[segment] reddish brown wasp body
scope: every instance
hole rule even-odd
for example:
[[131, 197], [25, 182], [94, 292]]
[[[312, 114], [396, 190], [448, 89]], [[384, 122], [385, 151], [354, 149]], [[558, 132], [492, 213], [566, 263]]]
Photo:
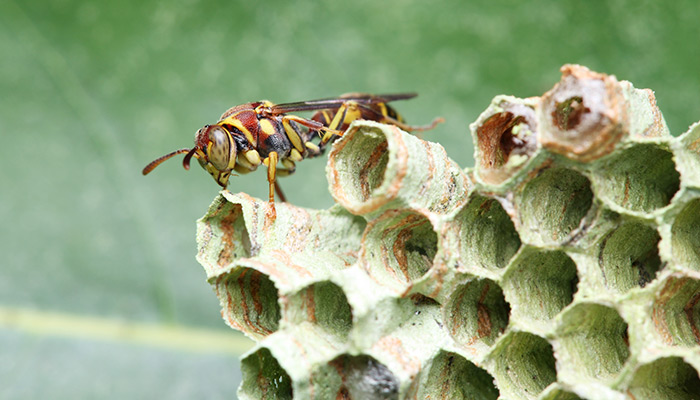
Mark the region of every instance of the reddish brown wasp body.
[[[215, 124], [205, 126], [196, 132], [194, 148], [176, 150], [153, 161], [143, 169], [143, 175], [147, 174], [164, 161], [178, 154], [186, 153], [182, 164], [187, 170], [192, 157], [196, 158], [202, 167], [207, 170], [221, 187], [226, 188], [232, 170], [242, 174], [256, 170], [262, 163], [268, 168], [269, 202], [273, 204], [275, 187], [282, 201], [286, 201], [276, 183], [276, 176], [285, 176], [294, 172], [296, 162], [322, 154], [327, 144], [333, 139], [342, 135], [353, 120], [364, 119], [393, 124], [407, 131], [420, 131], [430, 129], [443, 120], [438, 118], [426, 126], [414, 126], [406, 125], [400, 115], [386, 103], [391, 101], [412, 98], [417, 94], [372, 95], [353, 93], [334, 98], [276, 105], [266, 100], [239, 105], [227, 110]], [[288, 114], [301, 111], [318, 111], [309, 119]], [[315, 137], [320, 137], [319, 145], [311, 142]], [[283, 167], [277, 167], [278, 161]]]

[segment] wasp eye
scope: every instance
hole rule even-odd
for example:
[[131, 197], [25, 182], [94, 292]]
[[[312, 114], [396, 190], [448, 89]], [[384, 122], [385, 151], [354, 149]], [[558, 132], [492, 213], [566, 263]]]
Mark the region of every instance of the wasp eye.
[[207, 158], [216, 169], [223, 171], [230, 169], [229, 164], [232, 157], [232, 149], [235, 153], [235, 148], [233, 149], [228, 132], [219, 126], [212, 126], [208, 132], [208, 137], [209, 141]]

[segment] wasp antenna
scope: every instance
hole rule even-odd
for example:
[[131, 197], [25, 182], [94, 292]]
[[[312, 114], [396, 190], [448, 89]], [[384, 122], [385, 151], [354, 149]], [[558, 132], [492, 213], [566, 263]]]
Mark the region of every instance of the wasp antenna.
[[176, 155], [184, 153], [190, 152], [190, 149], [180, 149], [167, 154], [160, 157], [150, 163], [143, 169], [142, 174], [146, 175], [154, 169], [163, 162], [171, 158]]
[[183, 167], [187, 170], [189, 170], [190, 166], [190, 161], [193, 155], [195, 155], [197, 150], [197, 147], [195, 147], [191, 149], [186, 149], [187, 153], [183, 160]]

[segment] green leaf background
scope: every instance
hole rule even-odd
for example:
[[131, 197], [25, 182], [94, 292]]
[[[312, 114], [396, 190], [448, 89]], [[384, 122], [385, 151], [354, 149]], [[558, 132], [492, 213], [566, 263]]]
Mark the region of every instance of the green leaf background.
[[[140, 169], [154, 158], [174, 149], [191, 146], [194, 132], [230, 106], [265, 98], [277, 103], [334, 96], [351, 91], [382, 93], [417, 91], [421, 96], [395, 105], [410, 123], [424, 124], [441, 115], [447, 121], [423, 137], [444, 144], [449, 155], [464, 167], [474, 165], [468, 126], [498, 93], [524, 97], [542, 94], [559, 79], [559, 66], [575, 62], [655, 90], [661, 108], [675, 136], [699, 118], [700, 68], [700, 7], [695, 0], [668, 2], [645, 0], [605, 1], [434, 1], [398, 0], [225, 2], [188, 0], [165, 2], [126, 0], [115, 2], [6, 0], [0, 3], [0, 219], [0, 398], [233, 398], [240, 378], [237, 357], [253, 343], [223, 325], [217, 301], [195, 259], [194, 226], [218, 191], [216, 183], [198, 167], [186, 173], [178, 160], [167, 162], [146, 178]], [[292, 203], [315, 208], [331, 206], [322, 159], [301, 162], [296, 174], [281, 181]], [[268, 191], [263, 171], [232, 179], [229, 189], [264, 198]]]

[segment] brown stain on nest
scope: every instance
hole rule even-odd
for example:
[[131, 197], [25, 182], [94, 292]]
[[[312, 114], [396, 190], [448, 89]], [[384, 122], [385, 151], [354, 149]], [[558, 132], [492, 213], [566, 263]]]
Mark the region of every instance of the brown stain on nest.
[[411, 353], [404, 348], [402, 342], [399, 338], [388, 336], [384, 336], [375, 343], [372, 348], [381, 352], [390, 354], [393, 359], [397, 361], [404, 371], [410, 373], [413, 377], [420, 370], [421, 364], [419, 360], [414, 357], [411, 357]]
[[630, 186], [630, 179], [628, 175], [625, 179], [624, 188], [624, 196], [621, 202], [622, 206], [627, 206], [628, 202], [629, 202]]
[[411, 281], [406, 251], [406, 243], [413, 237], [414, 229], [425, 224], [430, 224], [430, 222], [421, 216], [415, 215], [406, 219], [403, 224], [404, 228], [399, 233], [392, 249], [400, 269], [407, 281]]
[[492, 322], [490, 316], [488, 307], [483, 303], [488, 293], [490, 288], [490, 284], [486, 283], [483, 289], [477, 304], [477, 338], [480, 339], [486, 337], [490, 337], [492, 333]]
[[348, 400], [352, 399], [346, 386], [347, 377], [346, 370], [348, 361], [349, 361], [347, 357], [343, 356], [335, 359], [328, 363], [330, 367], [334, 368], [341, 381], [340, 387], [339, 387], [335, 397], [336, 400]]
[[[504, 111], [491, 116], [482, 124], [477, 129], [477, 141], [479, 150], [481, 154], [480, 161], [481, 166], [486, 169], [491, 169], [498, 168], [506, 164], [512, 151], [520, 145], [515, 141], [512, 131], [514, 127], [525, 121], [524, 116], [517, 116], [513, 113]], [[521, 147], [524, 147], [524, 141]]]
[[281, 250], [271, 250], [270, 253], [275, 259], [279, 261], [285, 266], [289, 268], [293, 269], [297, 276], [302, 277], [313, 277], [313, 275], [307, 268], [293, 262], [291, 255], [287, 251]]
[[[261, 318], [259, 318], [263, 313], [263, 306], [260, 295], [261, 281], [261, 277], [262, 273], [252, 270], [246, 268], [239, 277], [238, 282], [241, 292], [242, 303], [244, 306], [244, 318], [248, 326], [256, 332], [263, 335], [268, 335], [273, 331], [261, 324]], [[254, 323], [250, 318], [250, 308], [251, 304], [248, 304], [249, 299], [252, 303], [252, 307], [256, 317]], [[248, 271], [251, 271], [250, 276], [247, 280], [244, 277]], [[246, 291], [248, 292], [249, 296], [246, 296]]]
[[[219, 254], [217, 262], [219, 266], [223, 266], [227, 265], [232, 261], [234, 252], [237, 250], [238, 245], [242, 244], [240, 240], [237, 240], [236, 235], [237, 233], [234, 224], [238, 219], [243, 217], [242, 207], [239, 205], [234, 205], [231, 211], [220, 220], [220, 228], [223, 233], [221, 240], [221, 250]], [[240, 234], [246, 234], [245, 230]]]
[[311, 286], [306, 289], [305, 294], [304, 303], [307, 313], [307, 318], [309, 322], [316, 323], [317, 321], [316, 317], [315, 298], [315, 290], [314, 286]]
[[494, 201], [496, 201], [495, 199], [489, 198], [485, 198], [479, 206], [479, 216], [482, 216], [490, 211]]
[[690, 325], [691, 330], [694, 336], [696, 343], [700, 345], [700, 328], [698, 325], [699, 321], [695, 321], [695, 317], [694, 312], [695, 308], [700, 301], [700, 291], [692, 296], [690, 300], [686, 304], [683, 309]]
[[375, 170], [380, 163], [382, 158], [386, 154], [388, 147], [388, 142], [384, 140], [381, 144], [374, 148], [372, 152], [359, 172], [359, 182], [361, 191], [362, 201], [366, 201], [370, 198], [371, 191], [380, 186], [383, 180], [383, 174], [377, 183], [374, 185], [370, 182], [369, 175], [375, 172]]
[[241, 331], [245, 331], [244, 326], [234, 319], [233, 305], [234, 305], [231, 293], [226, 285], [222, 284], [222, 281], [226, 280], [226, 276], [223, 275], [216, 278], [216, 292], [217, 298], [221, 299], [222, 297], [221, 293], [222, 288], [226, 294], [226, 303], [221, 311], [222, 318], [225, 318], [229, 325], [235, 329]]
[[[393, 267], [394, 264], [389, 256], [389, 246], [385, 245], [381, 245], [381, 258], [385, 268], [389, 274], [402, 283], [411, 283], [411, 271], [409, 271], [408, 258], [406, 252], [406, 243], [413, 237], [414, 229], [424, 224], [431, 224], [423, 215], [410, 214], [382, 230], [382, 240], [388, 237], [393, 237], [392, 232], [399, 231], [396, 235], [395, 239], [391, 245], [391, 252], [399, 270]], [[392, 212], [385, 216], [390, 219], [400, 215], [398, 212]], [[403, 275], [403, 280], [399, 276], [399, 272]]]
[[653, 121], [652, 125], [641, 133], [641, 136], [648, 137], [661, 137], [666, 135], [666, 131], [661, 128], [665, 125], [663, 117], [661, 112], [657, 105], [657, 102], [654, 93], [651, 89], [643, 89], [647, 95], [648, 101], [651, 107], [651, 111], [653, 115]]
[[242, 314], [244, 321], [245, 325], [250, 329], [248, 330], [259, 334], [264, 334], [258, 328], [251, 320], [249, 315], [250, 311], [246, 287], [246, 281], [245, 276], [249, 269], [244, 269], [241, 273], [236, 280], [237, 286], [239, 291], [239, 295], [241, 299], [240, 305], [242, 309]]
[[[485, 303], [486, 298], [491, 288], [490, 282], [485, 282], [478, 299], [476, 301], [475, 307], [477, 312], [476, 317], [476, 334], [464, 340], [464, 344], [469, 347], [481, 339], [491, 337], [493, 333], [494, 326], [491, 317], [491, 311]], [[452, 325], [451, 332], [453, 336], [457, 335], [458, 331], [462, 326], [464, 322], [462, 310], [465, 296], [469, 290], [469, 286], [474, 285], [476, 282], [469, 282], [461, 289], [454, 306], [456, 311], [452, 313]], [[502, 334], [504, 328], [500, 329]]]
[[696, 155], [700, 155], [700, 138], [698, 138], [698, 139], [692, 142], [687, 145], [687, 149], [696, 154]]
[[665, 343], [670, 345], [673, 344], [673, 337], [668, 327], [666, 320], [666, 311], [668, 304], [687, 282], [689, 278], [684, 277], [679, 279], [674, 279], [665, 285], [657, 296], [657, 300], [653, 306], [652, 313], [652, 321], [657, 331], [661, 336]]
[[452, 367], [454, 362], [455, 356], [451, 352], [447, 359], [445, 366], [441, 368], [440, 373], [439, 380], [442, 381], [442, 385], [440, 386], [440, 390], [439, 399], [451, 399], [454, 394], [452, 392], [452, 387], [454, 383], [451, 378], [453, 374]]

